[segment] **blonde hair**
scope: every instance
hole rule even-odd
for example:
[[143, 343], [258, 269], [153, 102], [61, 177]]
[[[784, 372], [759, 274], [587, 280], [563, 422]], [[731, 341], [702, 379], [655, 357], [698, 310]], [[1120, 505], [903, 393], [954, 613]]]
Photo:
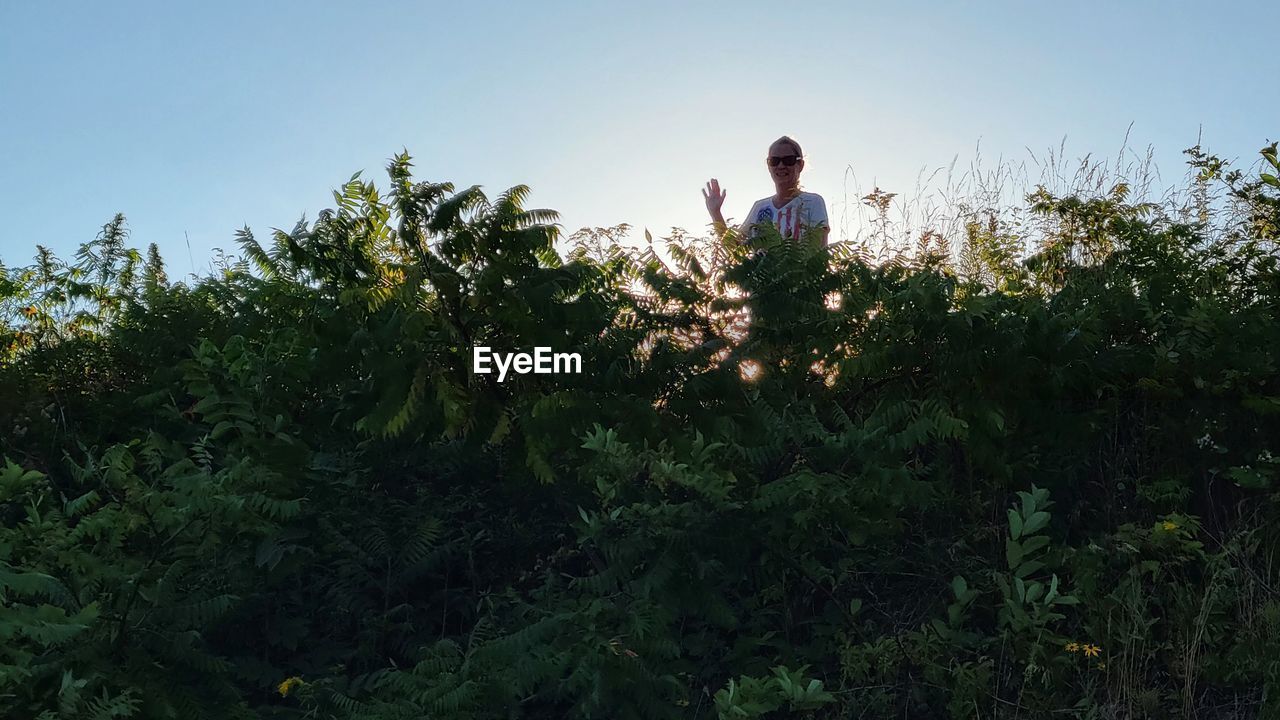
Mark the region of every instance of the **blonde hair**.
[[789, 144], [794, 150], [797, 156], [803, 159], [804, 155], [800, 145], [795, 139], [788, 135], [783, 135], [773, 142], [770, 146], [771, 147], [776, 144], [783, 143]]

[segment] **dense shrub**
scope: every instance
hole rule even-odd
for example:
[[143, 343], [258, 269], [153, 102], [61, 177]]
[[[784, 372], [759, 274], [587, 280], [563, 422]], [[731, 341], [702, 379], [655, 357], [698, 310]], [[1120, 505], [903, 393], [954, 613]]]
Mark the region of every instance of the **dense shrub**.
[[[1277, 245], [1280, 189], [1274, 144], [1256, 180], [1198, 153], [1193, 164], [1234, 199], [1235, 225], [1178, 222], [1116, 189], [1093, 197], [1032, 193], [1028, 205], [1051, 229], [1022, 261], [1006, 228], [971, 222], [958, 264], [943, 252], [878, 264], [843, 244], [820, 252], [773, 237], [728, 250], [678, 236], [661, 255], [608, 243], [608, 232], [579, 234], [566, 258], [556, 252], [555, 214], [526, 208], [522, 186], [489, 200], [479, 189], [412, 181], [408, 156], [392, 161], [388, 195], [356, 177], [335, 193], [335, 207], [261, 245], [247, 229], [239, 235], [244, 258], [193, 284], [170, 282], [158, 253], [130, 251], [119, 216], [67, 266], [41, 248], [34, 266], [0, 272], [0, 632], [0, 707], [5, 718], [237, 718], [1280, 717], [1280, 564], [1276, 563], [1280, 406]], [[494, 376], [471, 373], [471, 347], [509, 351], [543, 346], [582, 353], [582, 374]]]

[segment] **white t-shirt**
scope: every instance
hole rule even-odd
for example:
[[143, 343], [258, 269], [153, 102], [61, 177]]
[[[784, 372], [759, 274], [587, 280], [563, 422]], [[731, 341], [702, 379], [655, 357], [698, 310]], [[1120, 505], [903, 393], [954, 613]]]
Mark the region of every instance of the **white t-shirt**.
[[828, 218], [824, 200], [819, 194], [808, 192], [801, 192], [781, 208], [773, 207], [773, 195], [755, 202], [740, 228], [740, 234], [746, 238], [753, 225], [764, 222], [773, 222], [783, 237], [797, 239], [801, 239], [804, 230], [821, 226], [829, 227]]

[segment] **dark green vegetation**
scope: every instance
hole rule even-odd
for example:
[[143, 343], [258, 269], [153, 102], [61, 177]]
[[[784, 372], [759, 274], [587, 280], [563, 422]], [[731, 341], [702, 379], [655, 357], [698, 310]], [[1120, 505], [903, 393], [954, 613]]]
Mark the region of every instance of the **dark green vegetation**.
[[[355, 178], [336, 195], [337, 207], [262, 246], [243, 233], [244, 262], [192, 285], [167, 281], [159, 256], [129, 251], [119, 217], [67, 267], [43, 252], [32, 268], [4, 270], [0, 287], [0, 602], [0, 716], [7, 718], [981, 718], [1280, 717], [1280, 376], [1277, 160], [1271, 145], [1260, 177], [1229, 173], [1211, 156], [1192, 161], [1231, 198], [1237, 219], [1220, 233], [1127, 201], [1124, 186], [1100, 197], [1029, 198], [1050, 231], [1037, 253], [1021, 262], [1006, 229], [971, 223], [962, 273], [937, 253], [875, 267], [842, 248], [829, 258], [766, 238], [767, 252], [737, 251], [724, 273], [706, 273], [693, 246], [673, 243], [674, 269], [653, 256], [585, 242], [564, 260], [553, 249], [553, 214], [522, 209], [522, 187], [497, 197], [411, 180], [407, 156], [392, 162], [387, 195]], [[471, 346], [582, 352], [582, 375], [471, 376]], [[752, 320], [745, 336], [727, 329], [734, 308], [748, 304]], [[744, 382], [744, 364], [764, 367]]]

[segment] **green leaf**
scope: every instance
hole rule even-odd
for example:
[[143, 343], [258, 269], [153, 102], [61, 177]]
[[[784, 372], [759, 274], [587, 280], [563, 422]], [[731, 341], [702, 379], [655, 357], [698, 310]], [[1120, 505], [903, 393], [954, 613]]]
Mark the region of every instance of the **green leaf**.
[[217, 440], [221, 438], [225, 434], [232, 429], [238, 427], [235, 422], [228, 420], [222, 420], [215, 424], [209, 434], [212, 439]]
[[1006, 540], [1006, 557], [1008, 565], [1011, 569], [1016, 568], [1021, 562], [1023, 558], [1023, 551], [1022, 547], [1018, 542], [1011, 540]]
[[498, 445], [509, 433], [512, 427], [509, 416], [503, 411], [499, 416], [494, 428], [487, 442], [491, 445]]
[[1227, 474], [1234, 482], [1242, 488], [1257, 490], [1266, 489], [1270, 484], [1270, 480], [1250, 467], [1244, 466], [1231, 467]]
[[1021, 513], [1024, 518], [1029, 518], [1036, 510], [1036, 499], [1032, 494], [1024, 491], [1019, 491], [1018, 494], [1021, 500]]
[[98, 501], [100, 496], [96, 490], [90, 490], [76, 499], [67, 501], [64, 507], [64, 514], [70, 517], [76, 517], [82, 514]]
[[1050, 514], [1043, 511], [1037, 511], [1027, 518], [1023, 530], [1023, 535], [1029, 535], [1034, 533], [1045, 527], [1048, 523], [1050, 519]]
[[1049, 544], [1050, 540], [1047, 536], [1041, 535], [1027, 537], [1021, 542], [1024, 556], [1028, 556], [1037, 551], [1043, 548]]
[[1033, 581], [1027, 586], [1025, 600], [1028, 603], [1034, 603], [1039, 599], [1045, 588], [1044, 588], [1043, 584], [1037, 581]]
[[1014, 573], [1016, 577], [1025, 578], [1045, 567], [1043, 562], [1036, 560], [1025, 560], [1025, 558], [1017, 568]]

